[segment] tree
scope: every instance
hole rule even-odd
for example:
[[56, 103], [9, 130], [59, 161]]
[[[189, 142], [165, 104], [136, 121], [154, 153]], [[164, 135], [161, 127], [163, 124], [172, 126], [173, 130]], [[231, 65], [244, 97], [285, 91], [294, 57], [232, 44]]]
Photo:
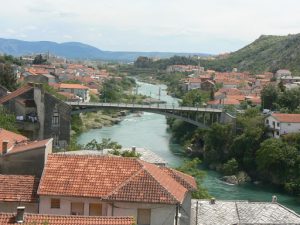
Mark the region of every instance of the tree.
[[195, 107], [199, 106], [204, 102], [210, 99], [210, 94], [209, 92], [205, 92], [198, 89], [194, 89], [189, 91], [183, 96], [182, 101], [182, 106], [191, 106]]
[[279, 95], [278, 102], [280, 108], [287, 108], [289, 112], [294, 112], [300, 105], [300, 88], [294, 88], [296, 89], [287, 90]]
[[12, 91], [16, 89], [17, 87], [17, 78], [13, 68], [11, 64], [5, 63], [0, 63], [0, 85], [4, 86], [5, 87], [10, 91]]
[[87, 150], [95, 150], [112, 149], [121, 149], [122, 147], [121, 145], [114, 141], [113, 141], [109, 138], [104, 138], [103, 137], [102, 142], [98, 142], [94, 139], [88, 143], [86, 144], [84, 148]]
[[290, 177], [292, 172], [295, 168], [297, 160], [299, 153], [295, 147], [291, 146], [279, 139], [270, 138], [266, 140], [262, 143], [260, 148], [257, 152], [257, 162], [258, 168], [261, 173], [267, 177], [265, 178], [275, 183], [280, 184], [284, 184]]
[[47, 62], [47, 60], [43, 58], [41, 54], [40, 54], [36, 56], [35, 57], [33, 61], [33, 64], [45, 64], [43, 63]]
[[224, 125], [216, 123], [211, 126], [204, 138], [205, 144], [204, 158], [205, 162], [210, 163], [223, 163], [227, 161], [228, 159], [231, 142], [233, 134], [232, 133], [232, 127], [229, 125]]
[[262, 107], [266, 109], [275, 110], [276, 108], [276, 107], [275, 103], [277, 102], [279, 94], [279, 90], [278, 89], [275, 85], [271, 84], [270, 84], [263, 88], [263, 89], [261, 93], [262, 103]]
[[180, 167], [176, 168], [177, 170], [190, 175], [194, 177], [196, 179], [197, 187], [197, 191], [196, 191], [192, 193], [192, 197], [198, 199], [206, 199], [211, 197], [208, 193], [206, 189], [202, 187], [203, 180], [205, 176], [205, 173], [199, 169], [201, 162], [198, 158], [194, 158], [193, 160], [186, 160]]
[[2, 128], [10, 131], [17, 132], [16, 122], [16, 118], [15, 115], [8, 113], [8, 112], [1, 104], [0, 107], [0, 128]]
[[238, 161], [237, 163], [236, 158], [235, 160], [234, 158], [229, 160], [223, 165], [222, 172], [226, 175], [232, 175], [237, 173], [238, 171]]

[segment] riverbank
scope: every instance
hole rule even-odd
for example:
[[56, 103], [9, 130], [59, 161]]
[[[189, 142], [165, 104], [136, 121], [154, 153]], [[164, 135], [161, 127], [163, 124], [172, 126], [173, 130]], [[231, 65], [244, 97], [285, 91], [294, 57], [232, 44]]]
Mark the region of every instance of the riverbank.
[[83, 114], [80, 115], [82, 122], [83, 126], [82, 129], [83, 131], [87, 131], [91, 129], [100, 129], [103, 127], [111, 126], [120, 122], [125, 114], [121, 112], [116, 112], [104, 113], [101, 111], [97, 111], [99, 112], [91, 112]]

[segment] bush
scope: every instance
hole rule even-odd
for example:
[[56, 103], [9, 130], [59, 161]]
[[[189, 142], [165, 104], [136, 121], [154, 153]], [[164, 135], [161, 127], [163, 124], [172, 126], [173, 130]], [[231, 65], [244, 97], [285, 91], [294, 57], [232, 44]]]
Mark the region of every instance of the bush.
[[222, 172], [226, 175], [233, 175], [237, 173], [238, 171], [238, 161], [237, 163], [236, 158], [235, 160], [234, 158], [229, 160], [223, 165]]

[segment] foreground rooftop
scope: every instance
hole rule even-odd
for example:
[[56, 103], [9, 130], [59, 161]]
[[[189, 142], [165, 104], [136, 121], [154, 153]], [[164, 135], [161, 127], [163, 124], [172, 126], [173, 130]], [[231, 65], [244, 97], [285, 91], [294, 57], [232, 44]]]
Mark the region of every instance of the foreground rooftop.
[[260, 202], [238, 201], [231, 201], [217, 200], [213, 203], [212, 201], [208, 200], [192, 200], [192, 216], [191, 221], [196, 221], [196, 213], [197, 215], [197, 225], [223, 225], [230, 224], [249, 225], [253, 224], [257, 225], [262, 224], [274, 225], [279, 224], [291, 224], [296, 225], [300, 224], [300, 215], [276, 202]]
[[24, 221], [20, 223], [16, 223], [16, 214], [8, 213], [0, 213], [0, 224], [2, 225], [13, 224], [36, 225], [92, 225], [133, 225], [135, 220], [131, 217], [104, 217], [82, 216], [74, 216], [66, 215], [68, 216], [56, 215], [31, 214], [24, 213]]

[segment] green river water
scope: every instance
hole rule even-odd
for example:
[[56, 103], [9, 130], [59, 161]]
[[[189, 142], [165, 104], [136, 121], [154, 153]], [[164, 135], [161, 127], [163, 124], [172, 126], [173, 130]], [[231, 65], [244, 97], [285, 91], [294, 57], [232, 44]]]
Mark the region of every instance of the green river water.
[[[171, 138], [170, 134], [167, 130], [166, 118], [162, 115], [149, 113], [144, 112], [140, 117], [135, 114], [127, 115], [122, 122], [116, 125], [109, 127], [105, 127], [101, 129], [94, 129], [86, 132], [81, 135], [78, 140], [79, 144], [84, 144], [94, 139], [100, 140], [103, 138], [110, 138], [119, 143], [124, 147], [129, 147], [133, 146], [146, 148], [154, 152], [167, 161], [170, 166], [175, 167], [179, 165], [183, 162], [184, 158], [182, 154], [183, 150], [180, 145], [176, 144]], [[248, 184], [236, 186], [227, 184], [219, 180], [220, 174], [214, 171], [204, 169], [206, 172], [206, 177], [203, 185], [208, 189], [209, 193], [217, 199], [222, 199], [227, 200], [234, 199], [239, 200], [262, 201], [271, 201], [272, 196], [275, 195], [278, 197], [278, 202], [292, 209], [298, 213], [300, 213], [300, 199], [283, 193], [275, 188], [267, 185], [260, 185]], [[167, 95], [165, 85], [154, 85], [142, 82], [138, 82], [139, 85], [138, 92], [155, 98], [159, 98], [158, 94], [160, 91], [160, 98], [168, 103], [174, 105], [178, 104], [178, 100]]]

